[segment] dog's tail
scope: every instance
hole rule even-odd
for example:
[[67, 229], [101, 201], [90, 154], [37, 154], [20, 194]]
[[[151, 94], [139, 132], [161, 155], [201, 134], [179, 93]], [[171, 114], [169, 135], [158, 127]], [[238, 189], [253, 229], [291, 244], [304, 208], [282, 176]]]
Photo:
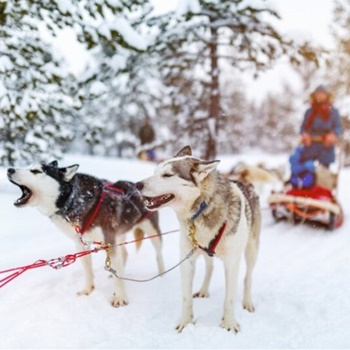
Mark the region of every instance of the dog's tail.
[[145, 234], [143, 230], [140, 228], [138, 227], [133, 230], [135, 241], [136, 239], [135, 246], [136, 244], [136, 249], [139, 250], [141, 246], [142, 242], [143, 239]]

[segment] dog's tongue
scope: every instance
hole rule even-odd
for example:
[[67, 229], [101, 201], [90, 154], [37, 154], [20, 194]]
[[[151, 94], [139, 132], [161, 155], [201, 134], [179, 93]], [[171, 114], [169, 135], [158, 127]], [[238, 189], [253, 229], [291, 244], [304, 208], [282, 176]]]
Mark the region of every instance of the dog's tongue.
[[165, 195], [149, 198], [147, 198], [146, 202], [146, 206], [151, 209], [156, 208], [165, 203], [171, 200], [174, 196], [171, 194], [167, 194]]

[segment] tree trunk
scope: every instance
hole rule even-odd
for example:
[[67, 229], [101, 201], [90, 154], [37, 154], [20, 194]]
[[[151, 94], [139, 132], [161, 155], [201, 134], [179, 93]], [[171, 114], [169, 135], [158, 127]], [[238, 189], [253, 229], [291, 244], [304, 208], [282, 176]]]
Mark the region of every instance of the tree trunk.
[[216, 157], [217, 149], [217, 145], [218, 123], [220, 112], [220, 103], [219, 80], [218, 53], [218, 44], [217, 46], [218, 33], [217, 28], [212, 27], [210, 30], [210, 42], [209, 46], [210, 56], [210, 74], [211, 78], [210, 95], [210, 100], [209, 113], [207, 125], [208, 129], [208, 135], [207, 144], [205, 152], [205, 159], [213, 159]]

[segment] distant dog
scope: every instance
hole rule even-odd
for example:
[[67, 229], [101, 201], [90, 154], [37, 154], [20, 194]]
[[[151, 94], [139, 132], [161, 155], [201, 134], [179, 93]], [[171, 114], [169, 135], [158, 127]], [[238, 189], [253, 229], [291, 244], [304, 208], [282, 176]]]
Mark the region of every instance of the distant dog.
[[[84, 246], [75, 230], [75, 226], [85, 227], [95, 210], [101, 197], [103, 190], [105, 195], [100, 208], [92, 224], [83, 235], [84, 240], [94, 240], [112, 244], [118, 243], [124, 240], [123, 234], [132, 229], [140, 237], [146, 232], [151, 235], [160, 233], [157, 215], [153, 215], [148, 218], [142, 219], [147, 213], [142, 196], [138, 192], [132, 182], [120, 181], [112, 185], [124, 193], [115, 193], [111, 190], [105, 190], [105, 182], [93, 176], [77, 173], [78, 165], [74, 165], [67, 167], [59, 168], [56, 161], [49, 164], [36, 164], [24, 169], [8, 168], [8, 179], [22, 190], [22, 196], [14, 203], [18, 208], [27, 205], [37, 207], [43, 214], [47, 216], [66, 234], [75, 241], [78, 250], [84, 250]], [[85, 288], [77, 294], [81, 295], [89, 295], [94, 288], [91, 255], [82, 258], [85, 275]], [[112, 265], [122, 276], [124, 269], [124, 264], [126, 257], [126, 249], [119, 247], [111, 250]], [[126, 305], [128, 301], [124, 289], [123, 280], [115, 279], [115, 290], [112, 305], [116, 307]], [[159, 273], [164, 271], [163, 261], [161, 253], [161, 241], [160, 236], [151, 240], [156, 250]]]
[[279, 177], [275, 171], [270, 170], [265, 167], [261, 165], [255, 166], [248, 165], [240, 161], [237, 165], [232, 168], [230, 172], [225, 174], [225, 176], [232, 180], [242, 181], [241, 182], [253, 184], [259, 194], [263, 194], [263, 190], [266, 185], [277, 186], [282, 184], [283, 182]]
[[183, 149], [173, 158], [158, 165], [154, 175], [136, 184], [137, 187], [146, 198], [146, 205], [149, 210], [155, 210], [168, 206], [172, 207], [176, 213], [180, 223], [181, 231], [181, 252], [182, 258], [195, 247], [197, 241], [199, 246], [192, 257], [181, 265], [183, 300], [182, 318], [176, 330], [180, 331], [193, 320], [192, 299], [192, 289], [195, 261], [199, 254], [203, 254], [206, 262], [206, 275], [202, 286], [198, 293], [194, 294], [195, 297], [207, 297], [209, 284], [213, 268], [213, 261], [211, 256], [215, 254], [223, 260], [225, 268], [226, 284], [226, 293], [221, 327], [234, 332], [239, 331], [239, 326], [233, 315], [240, 259], [243, 251], [245, 251], [247, 269], [244, 286], [244, 292], [243, 307], [250, 312], [254, 311], [251, 295], [252, 273], [257, 258], [260, 232], [260, 216], [259, 201], [251, 185], [230, 181], [214, 169], [220, 161], [203, 161], [192, 156], [191, 148], [187, 146]]

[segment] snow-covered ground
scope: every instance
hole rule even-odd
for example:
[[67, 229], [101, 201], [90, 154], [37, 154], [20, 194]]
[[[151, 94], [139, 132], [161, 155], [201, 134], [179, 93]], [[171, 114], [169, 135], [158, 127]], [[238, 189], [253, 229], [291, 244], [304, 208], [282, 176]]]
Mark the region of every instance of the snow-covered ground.
[[[215, 260], [215, 269], [208, 299], [194, 299], [195, 325], [190, 325], [179, 335], [174, 329], [181, 311], [180, 270], [176, 270], [163, 277], [148, 283], [125, 283], [130, 305], [119, 309], [111, 308], [110, 301], [113, 290], [113, 282], [103, 268], [105, 256], [103, 252], [93, 255], [96, 289], [90, 296], [77, 297], [75, 293], [83, 286], [82, 270], [79, 262], [58, 271], [45, 267], [27, 272], [0, 290], [0, 305], [1, 325], [0, 348], [253, 348], [350, 348], [350, 218], [350, 170], [344, 170], [341, 177], [340, 190], [340, 199], [345, 211], [345, 225], [333, 233], [304, 226], [293, 227], [287, 223], [274, 224], [268, 209], [263, 211], [263, 227], [259, 259], [255, 270], [253, 294], [257, 311], [251, 315], [241, 308], [244, 264], [241, 269], [236, 316], [241, 326], [241, 332], [235, 335], [219, 328], [223, 304], [224, 292], [223, 268], [219, 260]], [[33, 262], [40, 258], [48, 259], [74, 252], [74, 244], [48, 220], [33, 208], [16, 209], [12, 204], [20, 192], [6, 181], [5, 169], [0, 169], [0, 270]], [[80, 171], [115, 180], [122, 179], [138, 180], [152, 174], [153, 164], [132, 161], [82, 157], [72, 155], [63, 160], [65, 165], [80, 163]], [[145, 241], [138, 254], [133, 246], [128, 246], [129, 254], [126, 271], [127, 276], [138, 278], [150, 277], [157, 272], [155, 254], [149, 241]], [[164, 237], [163, 251], [166, 267], [170, 267], [179, 261], [178, 233]], [[179, 226], [175, 216], [171, 210], [166, 209], [161, 212], [161, 226], [164, 231], [175, 229]], [[204, 263], [199, 259], [196, 273], [195, 289], [199, 288], [204, 272]], [[221, 165], [222, 169], [228, 169], [237, 158], [226, 157]], [[238, 157], [252, 162], [263, 159], [262, 155], [254, 156]], [[283, 158], [266, 157], [270, 163], [282, 162]]]

